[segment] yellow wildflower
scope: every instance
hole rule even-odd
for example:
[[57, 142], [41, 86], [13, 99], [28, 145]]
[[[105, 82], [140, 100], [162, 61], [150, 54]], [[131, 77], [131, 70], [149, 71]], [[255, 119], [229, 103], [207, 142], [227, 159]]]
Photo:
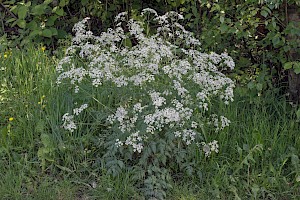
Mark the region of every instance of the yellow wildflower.
[[47, 49], [46, 48], [45, 46], [42, 46], [41, 49], [43, 52]]
[[9, 121], [13, 121], [14, 119], [15, 118], [11, 117], [10, 116]]

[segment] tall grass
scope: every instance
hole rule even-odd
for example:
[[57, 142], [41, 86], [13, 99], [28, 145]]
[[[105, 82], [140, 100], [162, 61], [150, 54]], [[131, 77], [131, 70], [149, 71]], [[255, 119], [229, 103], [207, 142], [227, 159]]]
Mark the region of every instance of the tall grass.
[[[108, 176], [101, 165], [102, 143], [101, 137], [105, 136], [105, 129], [100, 125], [82, 125], [80, 130], [71, 134], [61, 130], [61, 115], [66, 112], [73, 101], [72, 96], [58, 89], [55, 84], [56, 73], [55, 68], [57, 58], [50, 56], [39, 47], [29, 47], [21, 51], [16, 49], [1, 54], [0, 63], [0, 128], [1, 134], [0, 159], [0, 195], [2, 199], [131, 199], [142, 199], [129, 173], [124, 173], [117, 177]], [[293, 108], [282, 98], [273, 93], [264, 96], [258, 97], [254, 103], [236, 92], [234, 102], [226, 107], [222, 104], [215, 108], [220, 114], [225, 113], [232, 123], [226, 130], [219, 134], [207, 136], [218, 139], [220, 146], [220, 153], [196, 163], [197, 173], [191, 178], [184, 174], [173, 174], [174, 178], [173, 189], [168, 192], [168, 199], [300, 199], [300, 163], [299, 159], [300, 151], [299, 122], [296, 122]], [[197, 155], [196, 151], [190, 153], [192, 158]], [[99, 93], [94, 99], [105, 97]], [[85, 115], [87, 119], [92, 116]], [[99, 113], [99, 122], [101, 117]]]

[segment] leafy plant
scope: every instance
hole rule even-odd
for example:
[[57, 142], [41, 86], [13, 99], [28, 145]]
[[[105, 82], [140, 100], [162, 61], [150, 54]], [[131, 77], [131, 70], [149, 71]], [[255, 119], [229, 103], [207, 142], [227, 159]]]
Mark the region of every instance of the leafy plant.
[[[187, 154], [198, 146], [204, 152], [206, 157], [218, 152], [218, 141], [208, 141], [211, 132], [219, 132], [229, 125], [230, 121], [225, 117], [214, 114], [212, 108], [212, 99], [219, 99], [226, 104], [233, 100], [233, 81], [218, 70], [233, 69], [234, 63], [227, 53], [219, 55], [215, 53], [203, 53], [199, 51], [200, 47], [199, 41], [178, 22], [182, 19], [181, 15], [171, 11], [160, 17], [153, 9], [144, 9], [142, 13], [143, 21], [127, 20], [127, 13], [120, 13], [115, 19], [117, 27], [104, 32], [99, 36], [94, 36], [91, 31], [84, 30], [88, 19], [85, 19], [74, 26], [75, 34], [72, 45], [67, 50], [67, 54], [60, 62], [57, 68], [59, 75], [57, 79], [58, 84], [67, 84], [74, 89], [74, 98], [88, 95], [88, 101], [94, 100], [102, 106], [102, 110], [107, 112], [107, 124], [111, 133], [105, 144], [107, 149], [103, 159], [108, 170], [112, 175], [117, 175], [125, 169], [131, 171], [134, 175], [145, 196], [161, 199], [166, 197], [165, 191], [170, 188], [172, 169], [177, 169], [191, 175], [194, 171], [194, 160]], [[87, 104], [82, 105], [73, 109], [72, 113], [63, 114], [63, 128], [73, 133], [78, 127], [75, 121], [85, 109], [96, 109]], [[154, 35], [147, 35], [150, 24], [157, 24]], [[95, 95], [100, 92], [109, 94], [103, 99], [96, 99]], [[113, 100], [110, 104], [106, 103], [109, 99]]]

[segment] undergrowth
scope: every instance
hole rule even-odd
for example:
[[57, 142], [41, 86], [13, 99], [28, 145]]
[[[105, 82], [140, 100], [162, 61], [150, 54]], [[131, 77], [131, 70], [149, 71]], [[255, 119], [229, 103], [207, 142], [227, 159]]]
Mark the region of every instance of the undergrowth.
[[[69, 87], [63, 84], [60, 89], [56, 87], [56, 68], [58, 58], [49, 56], [41, 47], [29, 47], [22, 50], [14, 49], [6, 52], [2, 52], [0, 62], [0, 81], [1, 85], [0, 102], [1, 159], [0, 164], [0, 195], [2, 199], [143, 199], [143, 193], [137, 187], [137, 181], [133, 177], [132, 171], [124, 171], [116, 176], [110, 176], [101, 158], [105, 150], [105, 140], [109, 133], [106, 125], [101, 123], [107, 117], [97, 112], [83, 114], [84, 124], [78, 124], [78, 130], [71, 133], [63, 131], [61, 119], [63, 114], [72, 109], [70, 105], [74, 103], [72, 96], [65, 90]], [[171, 184], [172, 188], [166, 192], [166, 199], [300, 199], [300, 164], [299, 160], [300, 150], [299, 125], [294, 114], [295, 109], [287, 103], [285, 98], [274, 93], [266, 94], [258, 97], [253, 101], [239, 94], [237, 87], [234, 101], [228, 106], [214, 101], [214, 111], [220, 115], [225, 115], [231, 121], [231, 125], [213, 137], [219, 141], [219, 153], [203, 159], [195, 164], [195, 176], [190, 176], [186, 173], [175, 169], [170, 175], [172, 179]], [[199, 157], [199, 151], [190, 151], [188, 156]], [[95, 99], [102, 98], [100, 93]], [[113, 102], [113, 98], [106, 100]], [[99, 122], [95, 125], [95, 120]]]

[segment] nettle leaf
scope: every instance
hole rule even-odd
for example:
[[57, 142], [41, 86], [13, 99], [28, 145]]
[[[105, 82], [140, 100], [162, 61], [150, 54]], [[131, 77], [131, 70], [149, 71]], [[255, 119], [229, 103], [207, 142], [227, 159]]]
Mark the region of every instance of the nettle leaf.
[[64, 11], [63, 8], [60, 8], [57, 6], [53, 8], [52, 13], [54, 13], [58, 15], [59, 16], [63, 16], [64, 15]]
[[49, 29], [44, 29], [42, 32], [42, 36], [50, 38], [51, 36], [52, 38], [52, 31]]
[[34, 21], [32, 21], [27, 24], [27, 28], [33, 31], [37, 29], [38, 27], [37, 23]]
[[293, 67], [293, 62], [288, 62], [286, 63], [285, 63], [283, 67], [285, 68], [283, 69], [287, 69], [285, 70], [290, 69]]
[[21, 19], [25, 19], [28, 11], [28, 7], [27, 7], [23, 5], [20, 7], [19, 6], [18, 13], [18, 18]]
[[228, 26], [224, 23], [223, 22], [220, 26], [220, 29], [222, 33], [224, 33], [228, 30]]
[[44, 3], [44, 4], [48, 4], [47, 5], [53, 2], [53, 0], [45, 0]]
[[41, 5], [36, 5], [32, 10], [32, 14], [35, 15], [41, 15], [45, 14], [45, 9], [46, 11], [47, 5], [45, 4], [39, 4]]
[[274, 46], [277, 46], [280, 42], [280, 38], [277, 34], [274, 38], [273, 36], [272, 42]]
[[268, 16], [268, 12], [264, 10], [263, 10], [259, 13], [266, 18]]
[[46, 26], [53, 26], [54, 25], [56, 20], [57, 20], [58, 16], [51, 16], [47, 19]]
[[40, 30], [36, 30], [32, 31], [29, 35], [29, 37], [33, 37], [37, 35], [41, 35], [42, 33], [42, 31]]
[[26, 21], [22, 19], [18, 19], [16, 22], [17, 25], [21, 28], [25, 28], [26, 26]]
[[28, 7], [31, 6], [32, 2], [31, 4], [31, 1], [29, 1], [24, 5]]
[[58, 35], [58, 32], [56, 28], [52, 27], [48, 28], [51, 30], [52, 36]]
[[62, 30], [57, 30], [58, 32], [57, 38], [60, 39], [64, 39], [68, 34], [66, 31]]
[[296, 74], [300, 74], [300, 62], [294, 62], [294, 71]]
[[67, 6], [67, 4], [66, 0], [60, 0], [59, 5], [60, 7], [64, 7], [66, 4]]

